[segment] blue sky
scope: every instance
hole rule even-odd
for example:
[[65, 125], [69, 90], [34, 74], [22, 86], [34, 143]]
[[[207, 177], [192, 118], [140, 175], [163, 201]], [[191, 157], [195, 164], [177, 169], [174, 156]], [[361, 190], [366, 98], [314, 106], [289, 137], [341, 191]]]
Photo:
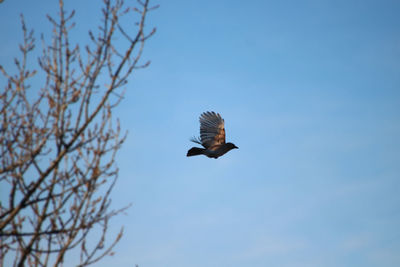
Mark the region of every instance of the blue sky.
[[[115, 112], [130, 135], [118, 156], [120, 175], [114, 194], [114, 207], [133, 203], [127, 214], [114, 219], [112, 227], [117, 229], [124, 224], [124, 238], [116, 248], [116, 254], [95, 266], [132, 266], [138, 263], [140, 267], [269, 266], [400, 266], [400, 32], [400, 1], [311, 0], [305, 1], [171, 1], [152, 2], [161, 6], [149, 16], [148, 27], [157, 26], [157, 33], [146, 45], [144, 58], [152, 61], [151, 67], [134, 73], [127, 87], [126, 99]], [[36, 29], [37, 35], [48, 30], [44, 14], [57, 11], [56, 1], [5, 1], [0, 6], [0, 64], [12, 64], [12, 58], [17, 52], [16, 42], [21, 40], [19, 14], [23, 13], [28, 24]], [[225, 119], [227, 139], [240, 147], [217, 160], [200, 157], [186, 158], [185, 153], [192, 145], [188, 139], [199, 132], [198, 116], [206, 110], [219, 112]], [[77, 8], [75, 34], [85, 41], [86, 28], [97, 23], [98, 1], [68, 1], [67, 8]]]

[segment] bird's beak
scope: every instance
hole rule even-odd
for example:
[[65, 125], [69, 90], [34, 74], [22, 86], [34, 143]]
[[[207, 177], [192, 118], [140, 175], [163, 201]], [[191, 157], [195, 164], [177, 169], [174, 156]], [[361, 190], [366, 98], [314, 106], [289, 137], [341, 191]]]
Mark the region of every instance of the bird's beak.
[[238, 149], [238, 147], [236, 146], [233, 147], [236, 149]]

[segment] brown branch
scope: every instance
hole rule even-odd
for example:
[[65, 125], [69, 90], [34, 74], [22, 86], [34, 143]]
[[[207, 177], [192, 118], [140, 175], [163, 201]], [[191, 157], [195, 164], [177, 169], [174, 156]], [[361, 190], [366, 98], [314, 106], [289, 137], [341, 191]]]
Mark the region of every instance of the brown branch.
[[[24, 40], [20, 48], [22, 54], [21, 59], [16, 59], [17, 73], [13, 76], [0, 66], [0, 72], [8, 81], [4, 91], [0, 96], [2, 124], [0, 122], [0, 185], [6, 184], [10, 189], [9, 201], [0, 207], [0, 235], [4, 245], [0, 249], [2, 256], [9, 251], [14, 251], [14, 265], [29, 265], [46, 266], [52, 263], [56, 265], [62, 263], [67, 252], [80, 247], [81, 253], [80, 265], [92, 264], [109, 254], [122, 235], [122, 231], [111, 244], [105, 244], [109, 220], [124, 210], [111, 210], [111, 193], [118, 175], [115, 158], [117, 152], [126, 138], [126, 134], [121, 137], [119, 121], [113, 126], [112, 110], [123, 100], [123, 92], [117, 90], [127, 83], [127, 79], [133, 70], [149, 65], [147, 63], [140, 65], [144, 43], [155, 31], [145, 34], [144, 29], [145, 18], [149, 9], [149, 1], [138, 2], [141, 9], [124, 9], [123, 1], [104, 0], [103, 19], [98, 33], [88, 32], [92, 44], [87, 46], [83, 56], [78, 45], [71, 44], [69, 32], [74, 26], [73, 19], [74, 11], [67, 14], [62, 0], [58, 0], [60, 10], [58, 19], [48, 16], [49, 22], [53, 25], [54, 29], [50, 44], [46, 45], [45, 37], [41, 38], [43, 45], [42, 55], [38, 61], [38, 65], [46, 77], [36, 100], [28, 96], [29, 80], [36, 72], [27, 69], [28, 55], [34, 48], [33, 32], [27, 29], [22, 18], [22, 25]], [[138, 27], [132, 35], [120, 22], [120, 16], [138, 14]], [[102, 230], [97, 243], [89, 247], [86, 241], [92, 231], [96, 227]], [[116, 48], [114, 41], [116, 36], [123, 36], [129, 42], [125, 48]], [[104, 75], [103, 70], [107, 70], [108, 86], [99, 86], [99, 77]]]

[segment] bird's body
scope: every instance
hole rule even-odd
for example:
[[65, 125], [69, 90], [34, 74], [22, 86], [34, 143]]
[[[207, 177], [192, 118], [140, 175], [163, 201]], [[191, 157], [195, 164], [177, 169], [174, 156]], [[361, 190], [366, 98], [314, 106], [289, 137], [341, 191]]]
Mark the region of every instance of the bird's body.
[[191, 139], [191, 141], [202, 145], [204, 148], [193, 147], [187, 152], [187, 156], [204, 155], [210, 158], [217, 158], [223, 155], [232, 149], [237, 148], [233, 143], [225, 143], [225, 134], [224, 121], [220, 115], [220, 114], [213, 112], [203, 112], [200, 117], [200, 138], [195, 138]]

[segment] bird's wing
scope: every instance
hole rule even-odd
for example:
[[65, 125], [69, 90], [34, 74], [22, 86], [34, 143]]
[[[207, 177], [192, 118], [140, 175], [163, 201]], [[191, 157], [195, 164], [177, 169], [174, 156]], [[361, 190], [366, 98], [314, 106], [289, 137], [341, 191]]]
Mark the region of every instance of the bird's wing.
[[200, 140], [203, 146], [207, 148], [217, 145], [224, 144], [225, 142], [225, 136], [224, 121], [220, 115], [220, 114], [213, 112], [204, 112], [200, 117]]

